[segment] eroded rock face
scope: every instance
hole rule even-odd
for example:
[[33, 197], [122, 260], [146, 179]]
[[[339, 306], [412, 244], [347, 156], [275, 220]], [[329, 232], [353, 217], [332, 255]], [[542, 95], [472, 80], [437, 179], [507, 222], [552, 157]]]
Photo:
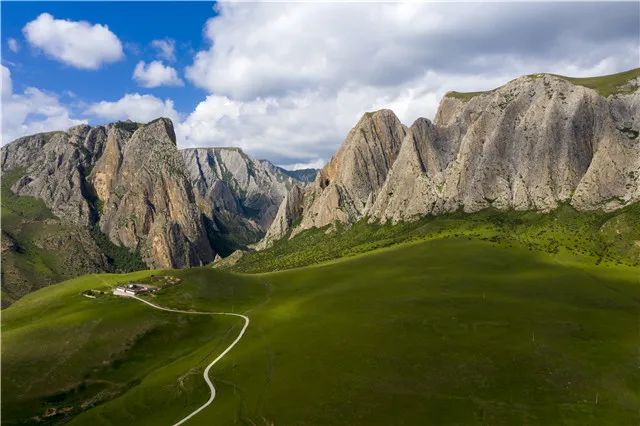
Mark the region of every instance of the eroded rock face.
[[68, 132], [45, 133], [21, 138], [2, 148], [1, 154], [3, 171], [19, 168], [25, 169], [26, 174], [13, 185], [12, 189], [16, 194], [33, 196], [42, 199], [55, 215], [68, 222], [85, 225], [89, 225], [95, 217], [86, 194], [92, 190], [86, 187], [85, 175], [89, 172], [101, 154], [106, 138], [106, 128], [102, 126], [91, 128], [85, 125], [70, 128]]
[[284, 237], [295, 223], [300, 220], [303, 212], [303, 203], [304, 191], [299, 185], [295, 185], [288, 193], [279, 208], [276, 216], [274, 220], [263, 239], [256, 245], [256, 249], [261, 250], [271, 246], [276, 241]]
[[214, 255], [203, 226], [182, 156], [177, 150], [172, 123], [167, 119], [159, 119], [144, 125], [128, 122], [121, 122], [93, 128], [85, 125], [72, 128], [67, 132], [57, 132], [35, 135], [19, 139], [1, 149], [2, 171], [24, 169], [26, 174], [13, 185], [12, 190], [19, 195], [29, 195], [39, 198], [64, 222], [88, 227], [97, 226], [116, 244], [135, 250], [139, 250], [148, 266], [161, 268], [193, 266], [211, 261]]
[[395, 160], [407, 129], [390, 110], [382, 110], [372, 113], [366, 113], [350, 132], [340, 148], [325, 167], [319, 172], [314, 183], [306, 187], [301, 208], [304, 212], [299, 225], [294, 230], [294, 234], [305, 229], [324, 226], [335, 222], [352, 223], [367, 213], [374, 201], [380, 187], [384, 184], [387, 174]]
[[105, 153], [97, 163], [90, 179], [96, 189], [96, 195], [103, 205], [99, 225], [101, 230], [113, 241], [130, 248], [139, 248], [144, 261], [152, 267], [165, 268], [199, 265], [210, 262], [214, 255], [209, 243], [194, 197], [183, 159], [176, 147], [173, 127], [169, 119], [159, 119], [141, 127], [123, 144], [116, 146], [120, 140], [116, 135], [109, 139]]
[[[374, 222], [410, 220], [429, 214], [439, 214], [460, 210], [472, 212], [487, 208], [548, 211], [565, 202], [580, 210], [612, 210], [640, 201], [640, 94], [637, 83], [630, 82], [636, 91], [604, 97], [593, 90], [552, 75], [538, 75], [518, 78], [495, 90], [467, 98], [444, 96], [434, 122], [420, 118], [407, 130], [387, 111], [366, 115], [351, 132], [340, 149], [305, 192], [299, 205], [281, 208], [262, 247], [287, 234], [292, 236], [304, 229], [324, 226], [335, 222], [352, 223], [365, 217]], [[297, 226], [292, 224], [287, 212], [302, 212]]]
[[248, 244], [253, 243], [264, 235], [276, 215], [278, 208], [288, 191], [298, 182], [270, 162], [262, 160], [254, 160], [238, 148], [195, 148], [180, 150], [184, 159], [188, 176], [193, 187], [197, 204], [204, 215], [216, 223], [218, 227], [228, 229], [237, 234], [233, 237], [240, 243]]
[[427, 214], [439, 214], [461, 209], [469, 213], [487, 208], [549, 211], [566, 202], [580, 210], [612, 210], [640, 200], [638, 193], [640, 169], [640, 143], [633, 133], [621, 130], [640, 127], [639, 93], [603, 97], [593, 90], [551, 75], [533, 77], [521, 77], [494, 91], [477, 96], [468, 101], [447, 97], [443, 100], [434, 124], [422, 119], [414, 123], [403, 143], [400, 154], [370, 214], [372, 220], [393, 221], [412, 219]]

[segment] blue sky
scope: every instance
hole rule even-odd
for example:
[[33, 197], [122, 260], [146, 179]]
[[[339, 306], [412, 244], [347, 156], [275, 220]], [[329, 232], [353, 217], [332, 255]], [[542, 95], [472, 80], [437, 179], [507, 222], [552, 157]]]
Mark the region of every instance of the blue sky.
[[2, 143], [36, 132], [64, 129], [82, 122], [95, 124], [124, 119], [147, 122], [161, 115], [173, 119], [179, 147], [210, 146], [238, 146], [257, 158], [265, 158], [288, 168], [319, 167], [326, 162], [364, 112], [390, 107], [407, 126], [420, 116], [432, 119], [446, 90], [473, 91], [492, 89], [523, 74], [549, 72], [572, 76], [602, 75], [640, 67], [640, 18], [637, 1], [620, 2], [448, 3], [328, 3], [90, 2], [0, 2], [1, 7], [2, 85]]
[[[151, 61], [157, 58], [157, 52], [150, 44], [152, 40], [169, 38], [176, 41], [176, 60], [172, 65], [179, 70], [191, 62], [195, 52], [205, 47], [208, 43], [203, 37], [202, 32], [205, 22], [215, 15], [212, 2], [183, 2], [179, 4], [167, 2], [3, 2], [1, 3], [2, 13], [3, 64], [11, 64], [14, 90], [21, 90], [29, 86], [40, 87], [63, 94], [70, 90], [83, 102], [95, 102], [105, 100], [118, 100], [124, 93], [141, 92], [140, 86], [131, 78], [134, 67], [139, 60]], [[107, 24], [109, 28], [124, 43], [125, 59], [107, 65], [97, 70], [82, 70], [54, 60], [25, 42], [22, 32], [23, 27], [45, 11], [59, 19]], [[191, 111], [206, 95], [206, 91], [190, 84], [180, 87], [163, 87], [144, 89], [144, 93], [149, 93], [162, 98], [169, 97], [174, 100], [176, 108], [181, 111]], [[18, 40], [20, 48], [16, 54], [6, 47], [6, 41], [9, 37]]]

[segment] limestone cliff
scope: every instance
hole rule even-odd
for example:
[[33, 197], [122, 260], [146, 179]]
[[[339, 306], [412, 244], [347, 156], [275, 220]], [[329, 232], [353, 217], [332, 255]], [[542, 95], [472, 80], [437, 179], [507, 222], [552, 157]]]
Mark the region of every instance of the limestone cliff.
[[186, 165], [186, 170], [195, 193], [196, 203], [204, 215], [214, 223], [215, 233], [219, 238], [227, 240], [229, 246], [227, 250], [248, 245], [255, 242], [261, 238], [273, 221], [279, 206], [286, 194], [298, 181], [289, 176], [268, 161], [252, 159], [239, 148], [194, 148], [180, 150]]
[[318, 174], [313, 184], [309, 185], [305, 190], [302, 208], [304, 212], [296, 231], [328, 225], [335, 221], [350, 223], [367, 213], [373, 202], [376, 195], [395, 159], [406, 130], [392, 111], [382, 110], [372, 113], [366, 113], [348, 135], [342, 145], [328, 163]]
[[372, 220], [405, 220], [428, 214], [439, 214], [461, 209], [469, 213], [487, 208], [549, 211], [566, 202], [580, 210], [612, 210], [639, 201], [640, 149], [637, 132], [640, 127], [640, 92], [625, 93], [603, 97], [594, 90], [553, 75], [537, 75], [519, 78], [491, 92], [480, 94], [468, 100], [447, 96], [443, 99], [434, 123], [421, 118], [412, 125], [403, 143], [397, 160], [370, 213]]
[[313, 184], [308, 187], [298, 205], [281, 208], [261, 247], [267, 247], [276, 239], [313, 227], [321, 227], [336, 222], [351, 223], [366, 217], [373, 222], [412, 220], [428, 214], [439, 214], [460, 210], [472, 212], [487, 208], [548, 211], [566, 202], [579, 210], [612, 210], [640, 201], [640, 93], [638, 89], [639, 69], [617, 75], [593, 79], [574, 79], [546, 74], [520, 77], [493, 91], [464, 94], [453, 92], [446, 95], [441, 103], [434, 122], [421, 118], [406, 130], [390, 111], [384, 110], [363, 117]]
[[113, 241], [130, 248], [138, 248], [147, 264], [153, 267], [163, 268], [193, 266], [210, 262], [214, 255], [209, 243], [193, 194], [191, 184], [186, 174], [184, 160], [177, 149], [172, 123], [167, 119], [158, 119], [140, 127], [125, 141], [118, 137], [116, 128], [108, 137], [104, 155], [97, 161], [89, 179], [102, 206], [99, 224], [101, 230]]
[[214, 256], [196, 206], [190, 182], [186, 176], [184, 162], [176, 147], [173, 127], [169, 119], [159, 119], [145, 125], [128, 122], [120, 122], [104, 126], [89, 127], [85, 125], [72, 128], [68, 131], [34, 135], [19, 139], [1, 149], [2, 171], [24, 170], [24, 174], [10, 189], [18, 195], [29, 195], [42, 199], [47, 207], [65, 223], [91, 227], [97, 226], [114, 243], [140, 252], [149, 267], [182, 267], [202, 264], [211, 261]]

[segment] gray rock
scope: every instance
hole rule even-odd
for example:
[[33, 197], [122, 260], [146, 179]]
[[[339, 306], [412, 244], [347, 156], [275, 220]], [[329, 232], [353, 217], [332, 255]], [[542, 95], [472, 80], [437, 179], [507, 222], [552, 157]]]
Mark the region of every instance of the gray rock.
[[264, 160], [254, 160], [237, 148], [196, 148], [181, 150], [196, 197], [196, 201], [202, 212], [209, 218], [221, 222], [225, 228], [246, 230], [246, 238], [242, 241], [246, 244], [252, 243], [263, 236], [266, 230], [270, 226], [285, 195], [298, 181], [284, 173], [283, 170]]
[[[258, 247], [264, 248], [285, 235], [295, 235], [302, 230], [340, 222], [348, 224], [367, 217], [372, 222], [412, 220], [428, 214], [439, 214], [461, 210], [472, 212], [487, 208], [548, 211], [566, 202], [580, 210], [612, 210], [640, 201], [640, 94], [637, 83], [630, 82], [621, 93], [603, 97], [594, 90], [574, 84], [562, 77], [543, 74], [518, 78], [495, 90], [464, 97], [447, 94], [442, 101], [434, 122], [420, 118], [406, 131], [391, 112], [383, 110], [363, 117], [313, 184], [307, 187], [298, 205], [282, 206], [266, 238]], [[295, 212], [303, 212], [297, 219]]]

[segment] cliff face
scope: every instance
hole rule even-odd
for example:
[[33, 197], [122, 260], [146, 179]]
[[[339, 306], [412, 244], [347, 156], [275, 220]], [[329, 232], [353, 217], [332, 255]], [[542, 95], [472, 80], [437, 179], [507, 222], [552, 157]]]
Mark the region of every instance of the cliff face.
[[606, 98], [591, 89], [576, 85], [562, 78], [550, 75], [521, 77], [494, 91], [476, 96], [467, 101], [445, 96], [433, 124], [421, 118], [412, 125], [403, 143], [397, 160], [371, 212], [372, 220], [405, 220], [428, 214], [439, 214], [460, 209], [471, 212], [487, 208], [548, 211], [566, 202], [580, 210], [613, 210], [639, 200], [640, 148], [636, 131], [640, 125], [639, 93], [623, 94]]
[[429, 214], [440, 214], [461, 209], [469, 213], [487, 208], [547, 211], [567, 202], [579, 210], [612, 210], [640, 201], [640, 95], [637, 76], [606, 97], [594, 90], [553, 74], [520, 77], [493, 91], [474, 94], [448, 94], [442, 101], [434, 122], [420, 118], [408, 129], [404, 128], [390, 111], [382, 111], [364, 116], [329, 163], [306, 190], [299, 205], [281, 208], [261, 247], [266, 247], [291, 231], [292, 236], [304, 229], [324, 226], [335, 222], [352, 223], [365, 217], [374, 222], [410, 220]]
[[183, 160], [176, 147], [173, 127], [169, 119], [159, 119], [145, 125], [127, 122], [95, 127], [81, 126], [62, 132], [36, 135], [19, 139], [2, 148], [2, 171], [24, 169], [25, 173], [11, 188], [17, 195], [29, 195], [42, 199], [47, 207], [64, 222], [84, 226], [97, 226], [116, 244], [139, 252], [149, 267], [182, 267], [201, 264], [212, 260], [214, 255], [207, 238], [185, 169]]
[[342, 145], [326, 166], [318, 174], [313, 184], [309, 185], [305, 191], [303, 206], [304, 213], [298, 230], [324, 226], [335, 221], [350, 223], [367, 213], [372, 204], [379, 189], [384, 183], [387, 174], [395, 160], [406, 129], [390, 110], [382, 110], [374, 113], [367, 113], [350, 132]]
[[162, 268], [195, 266], [210, 262], [219, 250], [223, 255], [258, 241], [270, 226], [285, 195], [299, 181], [287, 175], [283, 170], [264, 160], [253, 160], [237, 148], [205, 148], [177, 150], [172, 123], [167, 119], [157, 119], [145, 125], [131, 122], [120, 122], [102, 126], [77, 126], [66, 131], [41, 134], [20, 138], [0, 150], [2, 171], [24, 171], [11, 188], [13, 193], [39, 198], [64, 223], [87, 228], [97, 227], [116, 245], [138, 252], [149, 267]]
[[180, 150], [185, 162], [187, 174], [194, 189], [196, 203], [203, 214], [212, 222], [215, 234], [227, 243], [227, 250], [248, 245], [257, 241], [262, 237], [272, 222], [282, 201], [287, 193], [298, 181], [285, 174], [281, 169], [264, 160], [254, 160], [237, 148], [197, 148]]
[[99, 223], [101, 230], [112, 240], [130, 248], [138, 247], [145, 262], [150, 266], [162, 268], [198, 265], [210, 262], [214, 255], [209, 243], [193, 194], [191, 184], [187, 176], [183, 159], [176, 147], [175, 136], [171, 122], [165, 119], [159, 119], [137, 129], [124, 144], [116, 135], [108, 140], [105, 153], [96, 164], [89, 178], [103, 207]]
[[26, 170], [27, 174], [17, 181], [11, 189], [18, 195], [27, 195], [41, 198], [55, 215], [71, 223], [89, 225], [94, 217], [91, 205], [83, 194], [88, 191], [84, 177], [93, 166], [101, 154], [106, 140], [107, 128], [101, 126], [94, 128], [84, 125], [70, 128], [68, 132], [45, 133], [21, 138], [2, 148], [0, 152], [3, 172], [20, 168]]

